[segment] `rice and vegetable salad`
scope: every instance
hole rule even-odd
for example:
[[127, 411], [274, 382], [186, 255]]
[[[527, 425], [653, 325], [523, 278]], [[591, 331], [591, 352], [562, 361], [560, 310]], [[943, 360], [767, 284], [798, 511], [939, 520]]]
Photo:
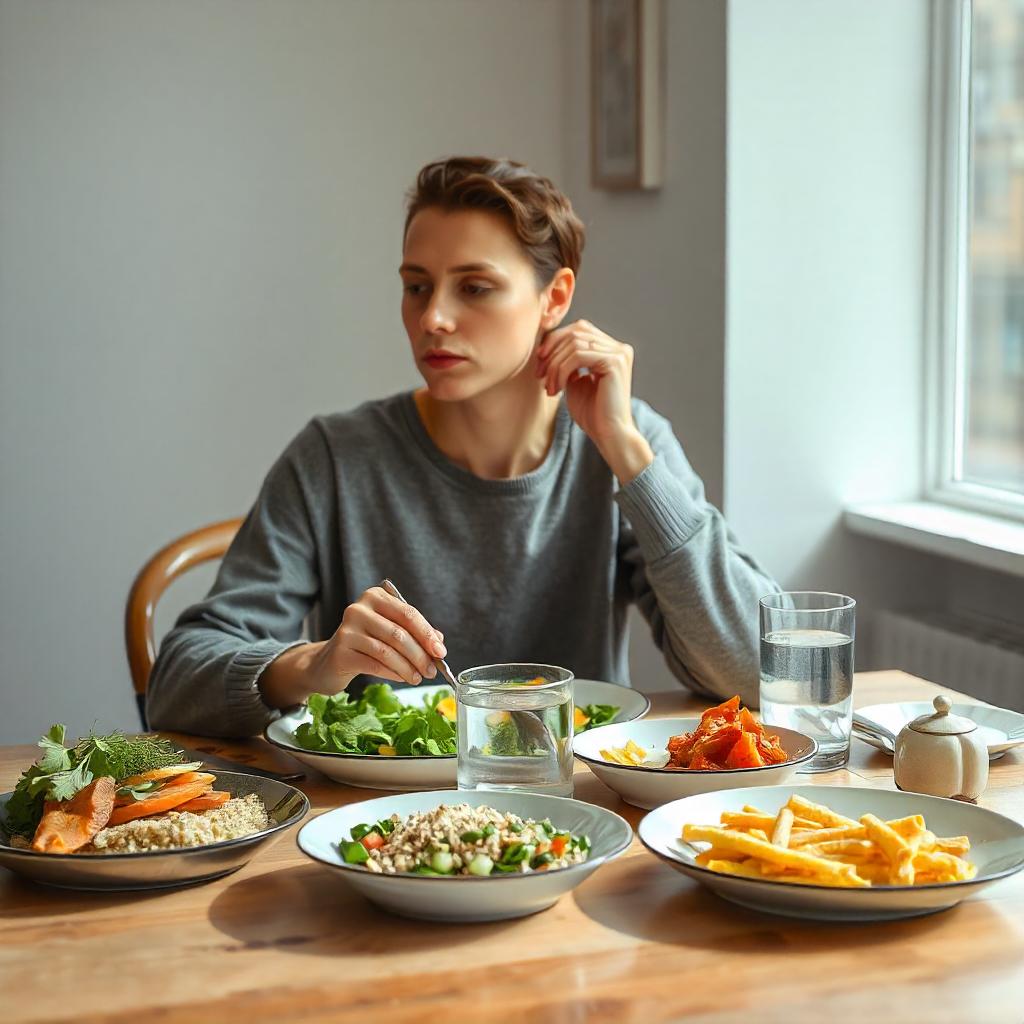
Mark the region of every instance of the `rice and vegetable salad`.
[[407, 873], [430, 876], [488, 876], [553, 870], [580, 864], [588, 858], [591, 845], [588, 837], [557, 828], [548, 820], [538, 822], [486, 806], [472, 807], [464, 803], [453, 806], [443, 805], [429, 811], [412, 813], [404, 822], [397, 814], [372, 824], [358, 824], [351, 829], [351, 839], [339, 842], [340, 853], [347, 864], [361, 865], [373, 873], [392, 874]]

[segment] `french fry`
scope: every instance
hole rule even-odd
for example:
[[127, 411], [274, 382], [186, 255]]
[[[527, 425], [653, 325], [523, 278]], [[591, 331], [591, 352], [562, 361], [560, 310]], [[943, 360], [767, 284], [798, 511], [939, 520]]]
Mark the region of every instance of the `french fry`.
[[789, 846], [795, 816], [789, 807], [784, 807], [779, 812], [775, 820], [771, 833], [770, 841], [775, 845], [785, 848]]
[[764, 861], [813, 875], [821, 875], [829, 877], [850, 876], [855, 874], [852, 866], [795, 851], [774, 846], [765, 840], [718, 827], [708, 826], [686, 825], [683, 830], [683, 838], [688, 842], [705, 841], [722, 848], [746, 854]]
[[890, 884], [911, 885], [914, 879], [913, 850], [906, 839], [885, 822], [870, 813], [861, 816], [861, 822], [867, 830], [869, 836], [882, 850], [890, 864]]
[[939, 851], [949, 853], [958, 856], [962, 856], [970, 851], [970, 842], [967, 836], [960, 836], [958, 837], [936, 837], [934, 844], [934, 848]]
[[850, 825], [831, 828], [823, 828], [816, 831], [794, 831], [789, 845], [794, 848], [801, 847], [808, 844], [836, 840], [866, 838], [867, 834], [864, 826], [854, 823]]
[[849, 826], [858, 824], [853, 820], [845, 817], [822, 805], [816, 804], [798, 795], [794, 794], [789, 800], [787, 805], [798, 815], [820, 823], [826, 827], [838, 827]]
[[757, 828], [767, 831], [773, 828], [776, 816], [762, 813], [731, 812], [727, 811], [721, 813], [721, 824], [744, 830]]
[[963, 857], [971, 847], [967, 836], [938, 837], [928, 829], [920, 813], [886, 821], [872, 814], [864, 814], [858, 823], [814, 802], [795, 796], [773, 816], [748, 804], [741, 812], [727, 811], [720, 813], [720, 826], [684, 825], [682, 835], [684, 841], [712, 844], [695, 858], [697, 865], [734, 876], [801, 884], [853, 887], [920, 885], [964, 881], [976, 877], [977, 867]]
[[[821, 885], [832, 887], [865, 887], [868, 883], [854, 875], [849, 878], [842, 876], [787, 874], [772, 875], [770, 880], [792, 884]], [[752, 859], [740, 862], [730, 861], [713, 861], [708, 865], [710, 869], [722, 873], [757, 878], [765, 878], [763, 871], [765, 864]]]

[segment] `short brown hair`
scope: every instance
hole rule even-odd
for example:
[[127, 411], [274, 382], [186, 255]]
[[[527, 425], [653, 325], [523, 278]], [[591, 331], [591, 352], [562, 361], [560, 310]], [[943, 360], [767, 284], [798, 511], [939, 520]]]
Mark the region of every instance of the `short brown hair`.
[[577, 274], [585, 238], [585, 231], [568, 198], [547, 178], [537, 174], [524, 165], [504, 158], [470, 157], [452, 157], [429, 163], [420, 170], [416, 183], [407, 196], [406, 234], [414, 216], [424, 208], [437, 207], [445, 210], [480, 209], [499, 214], [508, 221], [534, 268], [541, 288], [549, 283], [560, 268], [567, 267]]

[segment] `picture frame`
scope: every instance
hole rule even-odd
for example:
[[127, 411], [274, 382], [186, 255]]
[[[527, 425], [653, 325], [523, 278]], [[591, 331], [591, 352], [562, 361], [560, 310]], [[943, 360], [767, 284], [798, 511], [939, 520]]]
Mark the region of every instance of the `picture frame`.
[[613, 190], [656, 189], [662, 185], [664, 158], [664, 0], [591, 0], [591, 177], [593, 187]]

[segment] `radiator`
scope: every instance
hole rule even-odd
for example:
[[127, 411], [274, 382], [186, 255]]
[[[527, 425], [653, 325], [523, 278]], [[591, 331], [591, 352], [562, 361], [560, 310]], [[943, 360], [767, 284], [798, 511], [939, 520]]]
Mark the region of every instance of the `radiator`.
[[943, 611], [898, 612], [879, 611], [870, 620], [870, 662], [879, 668], [898, 668], [941, 685], [945, 685], [995, 705], [1024, 712], [1024, 626], [963, 613]]

